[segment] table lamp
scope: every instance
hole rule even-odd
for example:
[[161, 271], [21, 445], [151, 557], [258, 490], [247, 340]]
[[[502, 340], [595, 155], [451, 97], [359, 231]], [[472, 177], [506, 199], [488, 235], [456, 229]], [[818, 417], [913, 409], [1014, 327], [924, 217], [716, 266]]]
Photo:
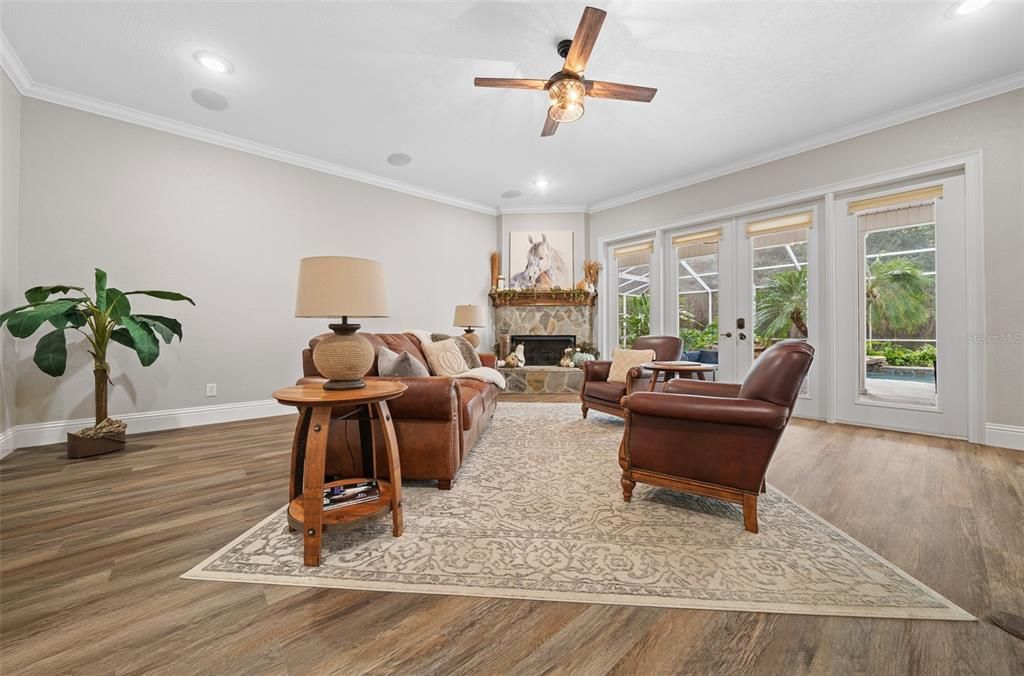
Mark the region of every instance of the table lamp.
[[360, 258], [337, 256], [301, 258], [295, 317], [342, 318], [341, 323], [333, 323], [328, 326], [334, 333], [320, 341], [313, 350], [313, 361], [318, 371], [329, 380], [322, 386], [327, 390], [348, 390], [366, 387], [362, 377], [371, 368], [375, 354], [373, 346], [363, 336], [356, 334], [361, 325], [349, 323], [349, 317], [388, 317], [388, 307], [383, 268], [379, 262]]
[[471, 305], [456, 305], [453, 322], [453, 326], [464, 327], [464, 337], [474, 348], [478, 348], [480, 343], [480, 339], [473, 329], [486, 326], [486, 318], [484, 306]]

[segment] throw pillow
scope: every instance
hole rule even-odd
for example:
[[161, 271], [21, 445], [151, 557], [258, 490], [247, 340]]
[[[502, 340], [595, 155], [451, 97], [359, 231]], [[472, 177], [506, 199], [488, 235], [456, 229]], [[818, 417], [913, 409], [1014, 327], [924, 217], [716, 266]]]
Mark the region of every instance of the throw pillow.
[[433, 343], [420, 345], [434, 374], [440, 376], [455, 376], [470, 370], [455, 340], [449, 339]]
[[421, 362], [406, 351], [402, 351], [399, 355], [385, 346], [378, 351], [378, 375], [385, 377], [426, 377], [430, 375], [427, 369]]
[[644, 350], [618, 349], [613, 352], [612, 364], [609, 371], [608, 382], [626, 383], [626, 379], [629, 371], [632, 367], [637, 367], [646, 362], [655, 360], [656, 355], [654, 350]]
[[435, 333], [430, 335], [433, 342], [439, 342], [450, 339], [455, 341], [459, 348], [469, 368], [478, 368], [483, 365], [476, 350], [463, 336], [451, 336], [444, 334]]

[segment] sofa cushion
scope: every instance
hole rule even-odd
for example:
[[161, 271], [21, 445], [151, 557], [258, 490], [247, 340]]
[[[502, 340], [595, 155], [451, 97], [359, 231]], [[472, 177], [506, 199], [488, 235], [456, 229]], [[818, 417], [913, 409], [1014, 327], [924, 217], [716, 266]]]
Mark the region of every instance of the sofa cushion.
[[616, 404], [626, 395], [626, 385], [623, 383], [617, 383], [602, 381], [590, 381], [586, 383], [584, 392], [587, 397], [601, 400]]
[[462, 424], [463, 430], [469, 430], [476, 419], [483, 415], [486, 407], [483, 392], [472, 387], [466, 386], [464, 381], [458, 381], [461, 390], [462, 400]]
[[453, 377], [470, 369], [469, 368], [455, 340], [450, 339], [421, 346], [426, 357], [432, 372], [436, 375]]
[[483, 395], [483, 399], [485, 406], [491, 406], [497, 398], [499, 391], [497, 386], [483, 381], [467, 378], [457, 378], [459, 384], [463, 389], [470, 388], [477, 390]]
[[435, 333], [430, 335], [433, 342], [440, 342], [446, 340], [454, 340], [467, 364], [470, 369], [482, 367], [482, 364], [479, 355], [476, 350], [463, 336]]
[[407, 351], [397, 354], [386, 347], [381, 347], [377, 354], [379, 376], [385, 377], [428, 377], [430, 374], [427, 368]]
[[705, 364], [717, 364], [719, 363], [717, 350], [700, 350], [700, 356], [698, 361]]

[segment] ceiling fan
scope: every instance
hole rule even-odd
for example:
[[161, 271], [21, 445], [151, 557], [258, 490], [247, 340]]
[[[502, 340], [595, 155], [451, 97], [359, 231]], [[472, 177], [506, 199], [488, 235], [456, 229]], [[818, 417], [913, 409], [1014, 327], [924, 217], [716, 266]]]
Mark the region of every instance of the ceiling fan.
[[558, 55], [565, 59], [563, 68], [548, 79], [475, 78], [474, 85], [479, 87], [542, 90], [547, 91], [551, 103], [541, 135], [545, 137], [553, 135], [560, 124], [576, 121], [583, 116], [585, 96], [629, 101], [650, 102], [658, 90], [653, 88], [584, 79], [583, 74], [606, 15], [605, 11], [587, 6], [584, 11], [573, 39], [560, 41], [557, 47]]

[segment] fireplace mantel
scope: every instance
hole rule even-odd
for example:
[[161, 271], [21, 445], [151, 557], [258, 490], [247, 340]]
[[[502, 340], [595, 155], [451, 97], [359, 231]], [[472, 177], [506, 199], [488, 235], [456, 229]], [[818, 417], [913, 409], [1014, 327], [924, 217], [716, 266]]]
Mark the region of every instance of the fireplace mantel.
[[491, 291], [489, 295], [493, 307], [520, 306], [586, 306], [593, 307], [596, 303], [597, 293], [588, 293], [572, 290], [552, 290], [536, 291], [528, 290], [526, 291]]

